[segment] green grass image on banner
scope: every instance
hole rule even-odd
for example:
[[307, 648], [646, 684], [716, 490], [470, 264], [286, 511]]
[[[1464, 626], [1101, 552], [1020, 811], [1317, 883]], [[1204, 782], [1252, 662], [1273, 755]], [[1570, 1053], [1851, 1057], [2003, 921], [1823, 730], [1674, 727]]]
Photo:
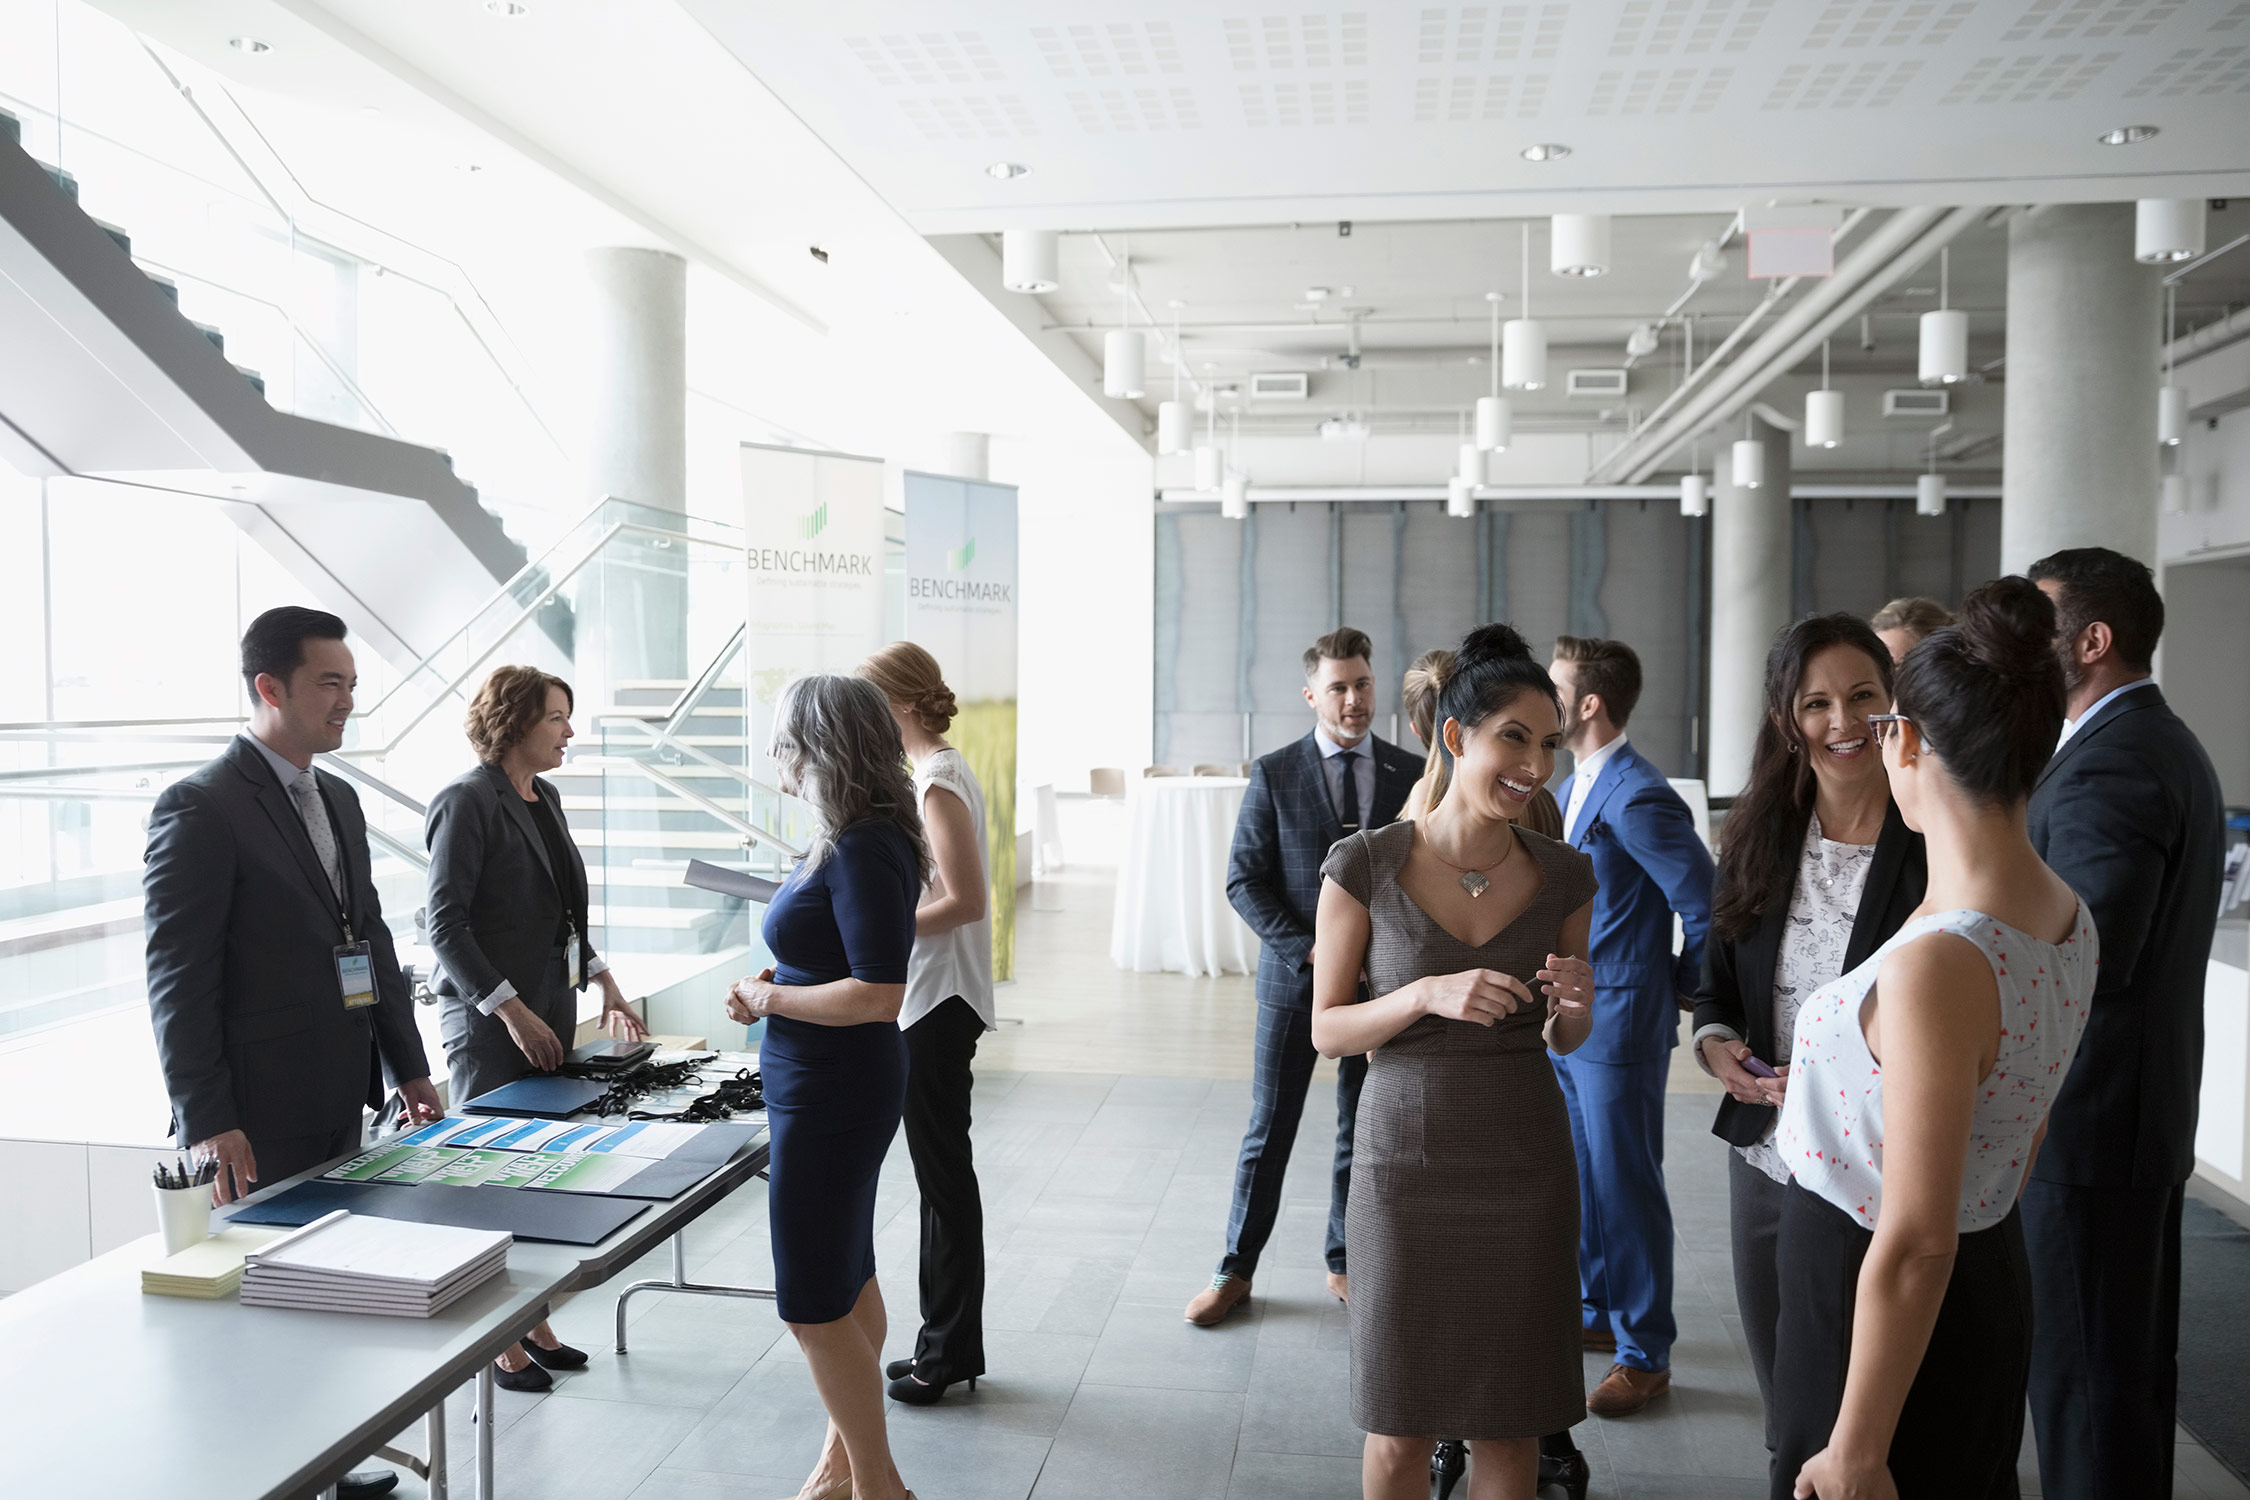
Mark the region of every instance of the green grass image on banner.
[[1012, 979], [1016, 913], [1016, 807], [1017, 703], [1012, 700], [977, 700], [962, 704], [946, 737], [968, 763], [985, 795], [986, 805], [987, 863], [995, 981]]

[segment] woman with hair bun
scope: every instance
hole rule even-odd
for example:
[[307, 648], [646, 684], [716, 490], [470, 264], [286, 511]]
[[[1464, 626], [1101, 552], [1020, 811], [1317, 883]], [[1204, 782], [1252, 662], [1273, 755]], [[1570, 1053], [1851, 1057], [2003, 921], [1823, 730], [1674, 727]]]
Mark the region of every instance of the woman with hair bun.
[[[1445, 761], [1435, 737], [1435, 715], [1438, 698], [1455, 665], [1455, 653], [1443, 647], [1424, 652], [1409, 667], [1402, 681], [1402, 699], [1412, 731], [1426, 750], [1425, 772], [1409, 791], [1400, 815], [1403, 819], [1417, 819], [1442, 800], [1446, 779]], [[1542, 786], [1518, 821], [1524, 828], [1559, 841], [1565, 832], [1561, 810], [1552, 792]]]
[[921, 1200], [920, 1303], [923, 1322], [912, 1357], [886, 1366], [891, 1398], [910, 1404], [932, 1404], [955, 1382], [967, 1379], [972, 1390], [985, 1365], [981, 1318], [985, 1276], [981, 1198], [971, 1147], [973, 1060], [982, 1034], [996, 1025], [986, 852], [985, 796], [966, 759], [943, 738], [958, 708], [935, 657], [916, 643], [901, 640], [868, 657], [856, 670], [884, 694], [912, 766], [914, 789], [934, 864], [917, 908], [905, 1003], [898, 1017], [909, 1057], [904, 1126]]
[[1864, 962], [1807, 998], [1796, 1019], [1792, 1074], [1774, 1143], [1793, 1174], [1782, 1205], [1775, 1261], [1780, 1300], [1774, 1370], [1772, 1497], [2014, 1497], [2031, 1348], [2031, 1285], [2017, 1203], [2087, 1018], [2098, 962], [2097, 936], [2081, 900], [2037, 856], [2026, 833], [2026, 802], [2061, 728], [2065, 700], [2051, 602], [2029, 580], [2008, 576], [1972, 592], [1958, 621], [1913, 647], [1897, 673], [1895, 713], [1869, 715], [1899, 813], [1926, 842], [1929, 887], [1914, 915]]
[[1552, 771], [1561, 715], [1554, 683], [1513, 628], [1488, 624], [1465, 637], [1436, 694], [1432, 732], [1442, 760], [1441, 794], [1421, 817], [1350, 835], [1328, 853], [1316, 919], [1312, 1039], [1323, 1055], [1371, 1054], [1360, 1100], [1346, 1232], [1352, 1255], [1351, 1339], [1353, 1420], [1366, 1431], [1362, 1486], [1369, 1499], [1423, 1495], [1435, 1438], [1460, 1435], [1471, 1443], [1471, 1500], [1533, 1495], [1542, 1435], [1560, 1433], [1587, 1416], [1581, 1356], [1577, 1173], [1569, 1119], [1547, 1052], [1570, 1053], [1588, 1036], [1594, 987], [1585, 954], [1596, 882], [1587, 856], [1520, 825]]

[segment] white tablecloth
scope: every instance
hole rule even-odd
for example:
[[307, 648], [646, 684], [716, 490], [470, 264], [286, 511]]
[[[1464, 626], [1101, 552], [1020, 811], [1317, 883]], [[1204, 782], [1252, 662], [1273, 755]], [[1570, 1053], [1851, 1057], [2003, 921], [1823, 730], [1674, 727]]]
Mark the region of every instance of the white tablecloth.
[[1226, 868], [1237, 815], [1248, 783], [1244, 778], [1169, 777], [1142, 779], [1128, 784], [1128, 841], [1117, 884], [1111, 944], [1113, 963], [1127, 971], [1171, 971], [1197, 975], [1255, 972], [1258, 941], [1226, 901]]

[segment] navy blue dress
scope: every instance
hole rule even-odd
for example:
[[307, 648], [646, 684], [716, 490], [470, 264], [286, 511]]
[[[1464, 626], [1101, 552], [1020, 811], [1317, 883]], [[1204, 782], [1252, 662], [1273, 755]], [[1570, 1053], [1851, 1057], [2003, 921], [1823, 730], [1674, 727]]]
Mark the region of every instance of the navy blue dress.
[[[816, 1326], [848, 1316], [863, 1288], [874, 1277], [873, 1216], [879, 1170], [901, 1121], [908, 1066], [903, 1036], [894, 1021], [837, 1027], [769, 1016], [759, 1058], [770, 1127], [769, 1212], [779, 1315], [786, 1322]], [[818, 869], [801, 864], [769, 904], [762, 928], [780, 986], [813, 986], [851, 977], [877, 984], [905, 983], [922, 880], [912, 840], [894, 824], [869, 822], [847, 829]]]

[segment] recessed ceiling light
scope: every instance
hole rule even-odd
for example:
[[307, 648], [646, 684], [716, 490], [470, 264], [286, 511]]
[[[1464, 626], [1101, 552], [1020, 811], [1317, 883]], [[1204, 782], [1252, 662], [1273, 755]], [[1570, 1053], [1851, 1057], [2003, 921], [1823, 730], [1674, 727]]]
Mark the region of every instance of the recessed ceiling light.
[[1523, 159], [1534, 163], [1558, 160], [1571, 155], [1571, 147], [1558, 143], [1536, 143], [1523, 149], [1520, 154]]
[[241, 53], [254, 56], [268, 54], [272, 49], [271, 45], [263, 40], [247, 35], [238, 35], [230, 38], [230, 46]]
[[985, 170], [986, 175], [996, 180], [1007, 181], [1028, 175], [1030, 168], [1023, 164], [1005, 161], [991, 163]]
[[2153, 138], [2160, 133], [2158, 127], [2151, 125], [2129, 125], [2111, 129], [2096, 137], [2100, 144], [2112, 146], [2120, 146], [2140, 143]]
[[484, 0], [484, 9], [492, 15], [507, 19], [519, 19], [528, 13], [530, 7], [522, 0]]

